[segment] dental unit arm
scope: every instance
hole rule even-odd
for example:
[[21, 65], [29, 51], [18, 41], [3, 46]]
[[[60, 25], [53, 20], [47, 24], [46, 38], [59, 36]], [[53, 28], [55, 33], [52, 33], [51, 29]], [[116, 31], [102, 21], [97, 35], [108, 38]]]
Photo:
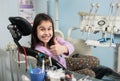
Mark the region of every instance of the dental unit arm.
[[[102, 39], [98, 39], [96, 42], [96, 46], [98, 43], [103, 45], [97, 45], [100, 46], [104, 46], [104, 44], [102, 44], [107, 42], [107, 44], [110, 39], [109, 45], [106, 46], [111, 46], [115, 47], [115, 45], [111, 45], [114, 43], [113, 36], [115, 34], [119, 35], [120, 33], [120, 26], [119, 28], [120, 24], [120, 16], [117, 16], [117, 13], [119, 9], [120, 5], [120, 3], [116, 3], [116, 4], [111, 3], [110, 6], [110, 11], [109, 16], [104, 16], [96, 15], [96, 13], [94, 14], [92, 13], [91, 15], [91, 12], [87, 13], [84, 13], [80, 12], [79, 14], [81, 18], [81, 22], [80, 27], [81, 32], [91, 33], [95, 34], [99, 32], [102, 32]], [[113, 15], [113, 10], [114, 6], [116, 10], [115, 9], [115, 14], [113, 17], [112, 13]], [[91, 45], [89, 44], [92, 44], [89, 42], [93, 42], [95, 41], [91, 41], [87, 40], [87, 44]], [[107, 34], [110, 34], [110, 38], [106, 37]]]
[[[49, 60], [49, 56], [48, 55], [36, 50], [34, 50], [28, 47], [22, 46], [19, 42], [19, 41], [22, 37], [23, 36], [27, 36], [31, 34], [32, 28], [31, 24], [25, 19], [21, 17], [9, 17], [9, 22], [10, 20], [11, 24], [7, 26], [7, 27], [11, 34], [13, 39], [19, 50], [21, 54], [24, 54], [24, 52], [23, 48], [27, 49], [26, 50], [27, 56], [31, 56], [37, 59], [38, 65], [41, 66], [42, 66], [42, 60], [43, 58], [46, 62], [47, 61]], [[55, 60], [51, 57], [51, 59], [53, 66], [56, 66], [57, 68], [61, 68], [65, 69], [63, 65], [62, 67], [62, 64], [61, 64]], [[49, 63], [50, 62], [48, 62], [47, 67], [51, 67]]]

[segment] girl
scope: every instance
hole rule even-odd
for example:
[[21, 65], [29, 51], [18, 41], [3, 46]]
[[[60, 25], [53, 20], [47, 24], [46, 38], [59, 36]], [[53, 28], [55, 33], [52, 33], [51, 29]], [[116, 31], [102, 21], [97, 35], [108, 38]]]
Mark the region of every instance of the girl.
[[54, 34], [54, 25], [52, 20], [51, 17], [50, 18], [47, 14], [41, 13], [42, 14], [38, 14], [35, 18], [33, 25], [32, 33], [31, 44], [31, 48], [37, 50], [46, 54], [50, 56], [56, 60], [66, 68], [68, 67], [66, 67], [66, 63], [65, 59], [62, 54], [67, 55], [71, 54], [74, 50], [74, 47], [68, 42], [59, 37], [56, 37]]
[[52, 20], [51, 17], [46, 14], [42, 13], [38, 14], [37, 14], [34, 21], [32, 30], [31, 43], [31, 48], [39, 51], [44, 53], [48, 55], [56, 60], [66, 68], [69, 70], [77, 72], [83, 74], [89, 75], [93, 77], [95, 77], [95, 75], [94, 71], [91, 70], [91, 68], [96, 67], [99, 63], [98, 59], [94, 57], [89, 58], [89, 55], [88, 57], [86, 56], [81, 56], [78, 58], [65, 58], [64, 59], [63, 54], [68, 56], [69, 55], [72, 53], [73, 53], [74, 49], [73, 45], [70, 43], [66, 41], [59, 37], [55, 36], [54, 31], [54, 25]]

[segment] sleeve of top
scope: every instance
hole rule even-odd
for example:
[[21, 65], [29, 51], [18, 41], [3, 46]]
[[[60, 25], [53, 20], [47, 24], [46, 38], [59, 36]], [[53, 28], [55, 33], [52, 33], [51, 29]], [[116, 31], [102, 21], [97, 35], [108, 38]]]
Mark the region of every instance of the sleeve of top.
[[68, 53], [64, 54], [66, 55], [69, 55], [73, 53], [74, 49], [74, 47], [70, 42], [66, 41], [62, 38], [61, 37], [57, 37], [57, 41], [62, 45], [65, 45], [68, 49]]

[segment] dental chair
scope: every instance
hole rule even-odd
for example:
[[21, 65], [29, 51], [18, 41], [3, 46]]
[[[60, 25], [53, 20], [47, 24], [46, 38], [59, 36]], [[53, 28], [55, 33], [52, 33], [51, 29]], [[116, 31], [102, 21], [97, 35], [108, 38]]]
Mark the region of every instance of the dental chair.
[[[40, 68], [42, 65], [42, 60], [40, 59], [45, 59], [45, 61], [48, 61], [49, 60], [49, 56], [48, 55], [36, 50], [33, 50], [29, 47], [22, 46], [19, 42], [22, 37], [23, 36], [27, 36], [31, 34], [32, 28], [31, 24], [25, 19], [21, 17], [9, 17], [9, 21], [11, 22], [10, 26], [9, 24], [8, 27], [7, 27], [11, 34], [13, 39], [19, 50], [21, 54], [24, 54], [24, 49], [26, 50], [26, 54], [27, 56], [31, 56], [37, 59], [37, 64]], [[94, 70], [96, 74], [96, 78], [100, 79], [104, 77], [106, 75], [112, 75], [112, 74], [118, 77], [120, 77], [120, 74], [117, 73], [111, 69], [107, 67], [103, 66], [99, 66], [99, 67], [94, 69]], [[64, 68], [62, 69], [66, 70], [59, 62], [55, 60], [51, 57], [52, 62], [53, 66], [56, 66], [58, 68]], [[46, 63], [47, 67], [51, 67], [49, 64], [51, 63], [47, 63], [47, 65]]]
[[[14, 41], [17, 46], [17, 47], [19, 50], [20, 54], [24, 54], [26, 51], [26, 54], [27, 56], [31, 56], [37, 59], [37, 66], [41, 67], [42, 65], [42, 60], [40, 59], [44, 59], [45, 61], [45, 65], [48, 67], [46, 68], [51, 67], [49, 57], [48, 55], [36, 50], [33, 50], [29, 47], [22, 46], [19, 41], [20, 41], [20, 40], [23, 36], [27, 36], [31, 34], [32, 28], [31, 24], [25, 19], [21, 17], [9, 17], [9, 21], [11, 22], [10, 26], [9, 24], [8, 27], [7, 27], [11, 34]], [[65, 69], [62, 65], [51, 57], [51, 59], [52, 65], [58, 67], [56, 68], [61, 68]]]

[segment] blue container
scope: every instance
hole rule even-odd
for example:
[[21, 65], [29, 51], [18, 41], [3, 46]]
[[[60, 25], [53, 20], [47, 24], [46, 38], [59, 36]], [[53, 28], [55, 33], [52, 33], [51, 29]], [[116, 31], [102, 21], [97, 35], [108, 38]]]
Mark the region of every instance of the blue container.
[[41, 72], [43, 71], [39, 68], [34, 68], [36, 69], [32, 69], [30, 72], [30, 75], [31, 81], [44, 81], [45, 76], [45, 72]]

